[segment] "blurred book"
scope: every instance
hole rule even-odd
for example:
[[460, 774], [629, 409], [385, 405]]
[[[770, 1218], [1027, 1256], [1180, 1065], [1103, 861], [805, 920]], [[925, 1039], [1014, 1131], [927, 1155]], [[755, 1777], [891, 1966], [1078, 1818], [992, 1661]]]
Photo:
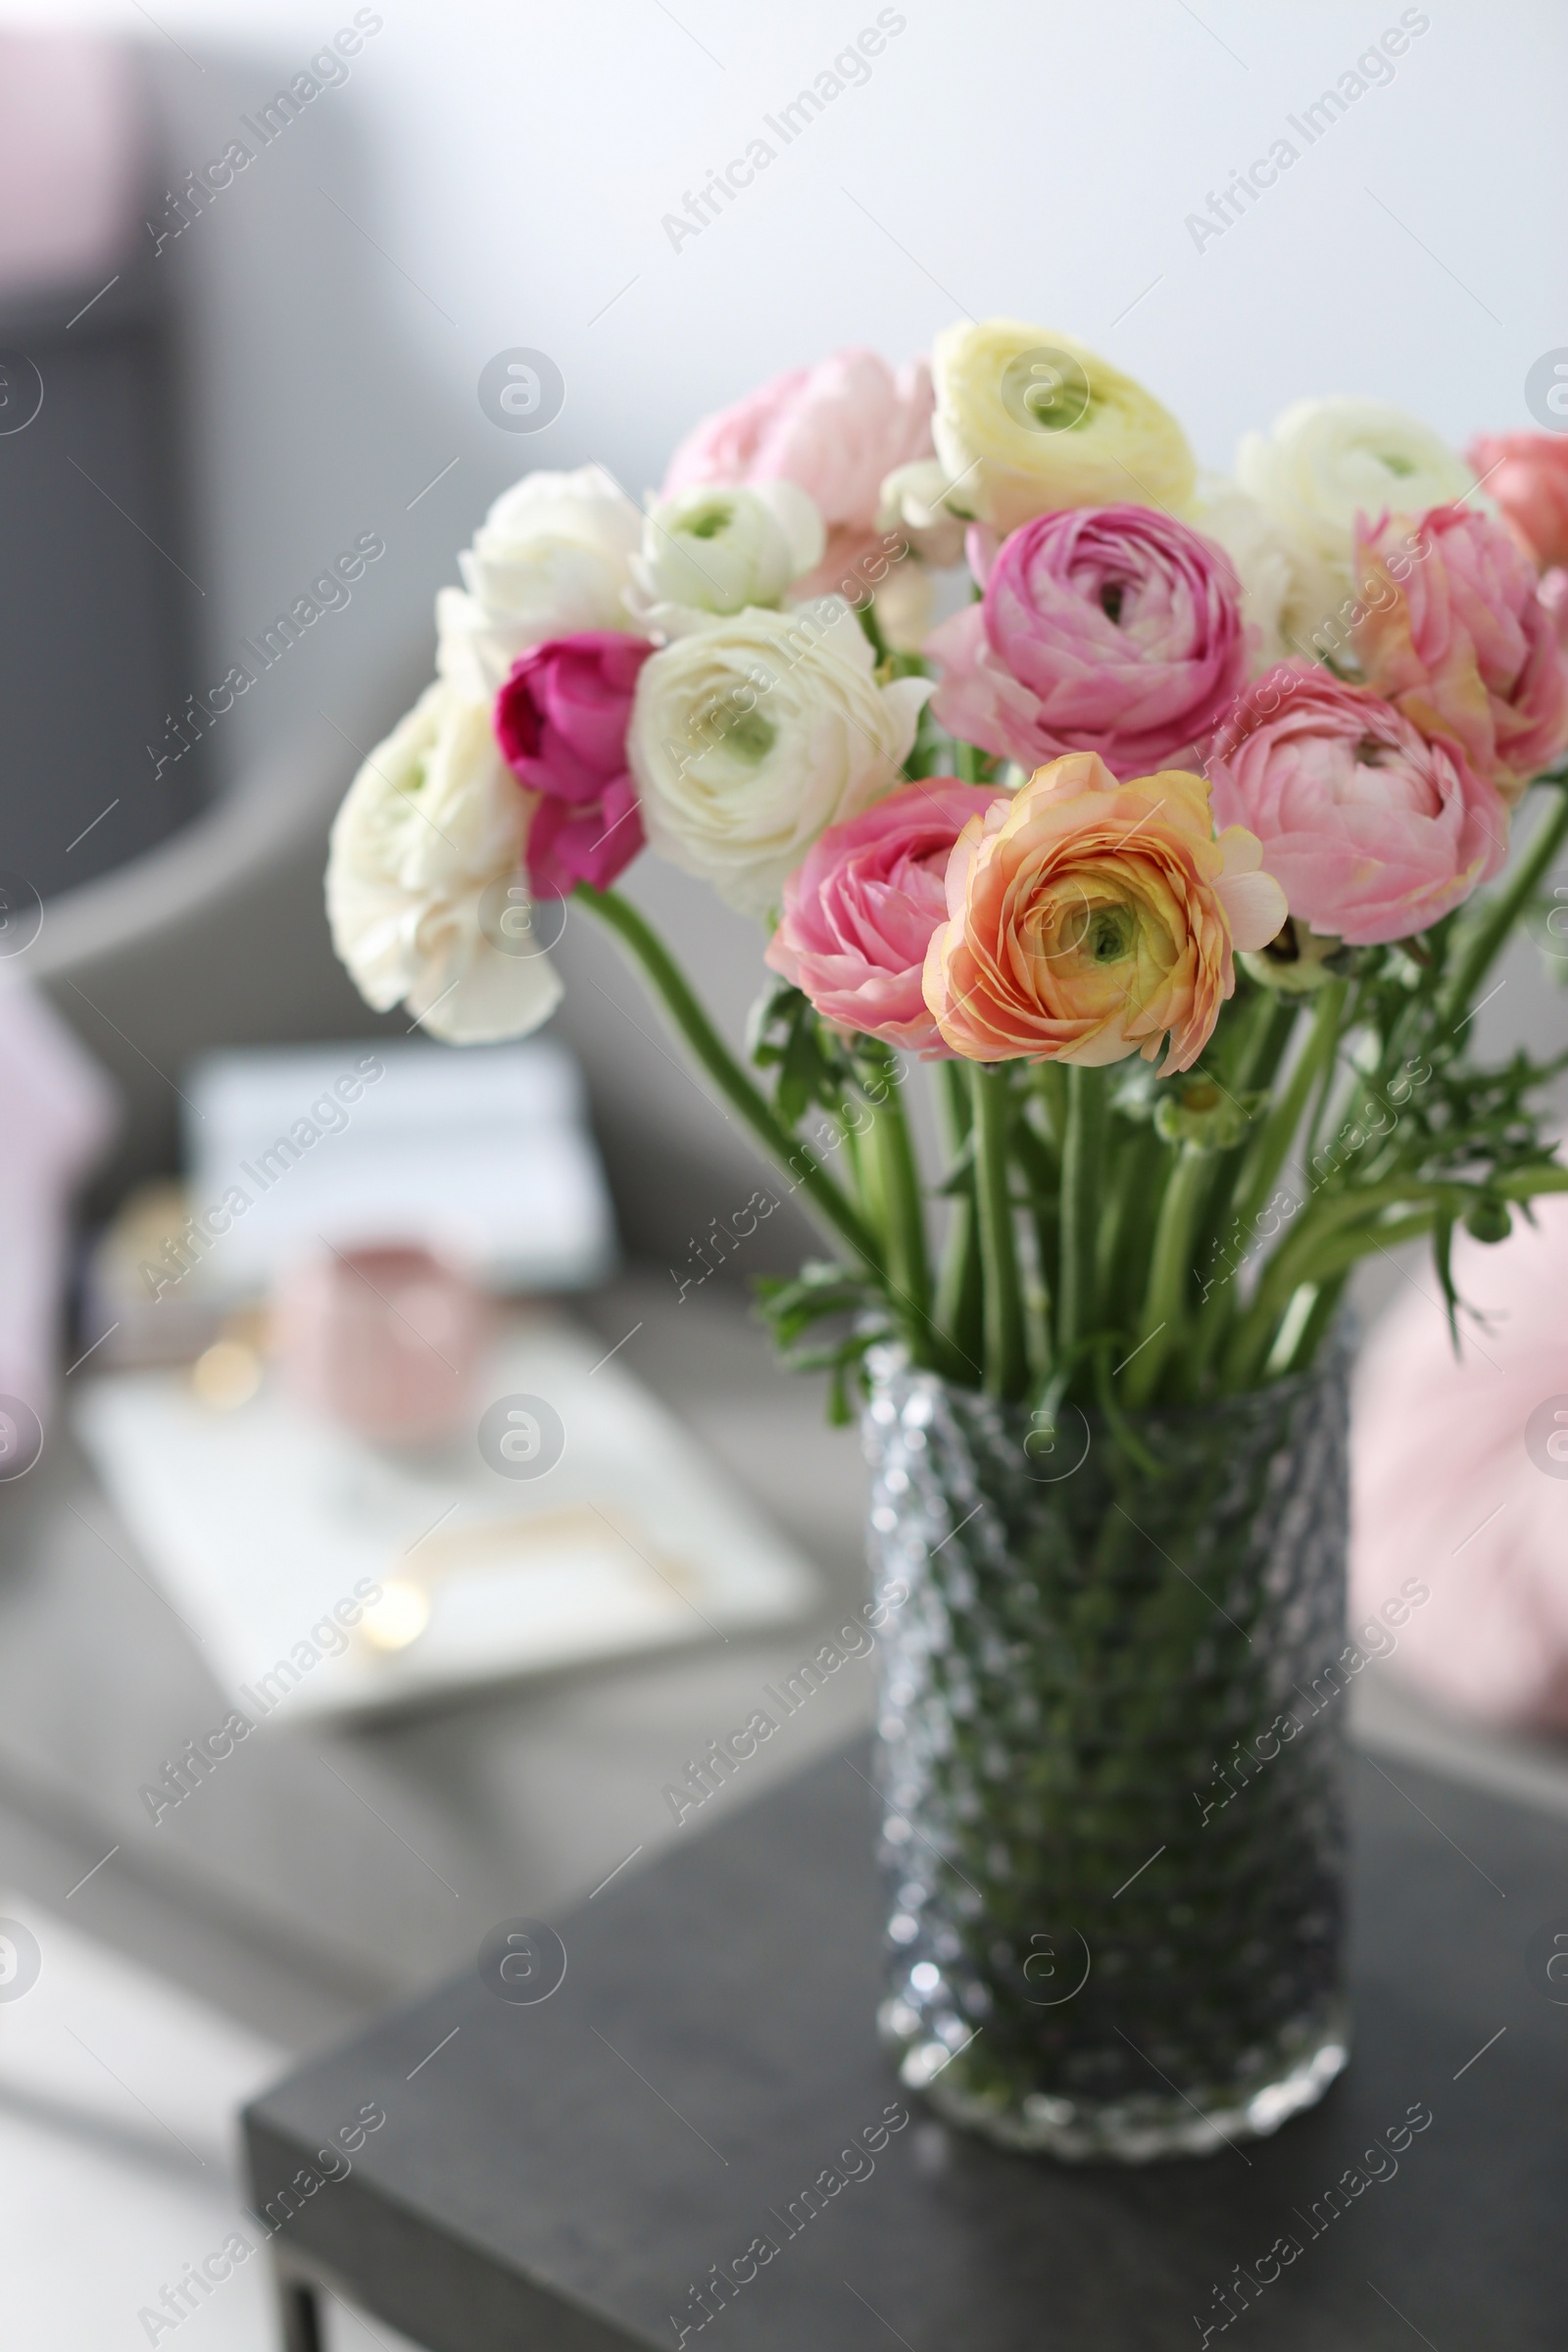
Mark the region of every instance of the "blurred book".
[[808, 1612], [819, 1591], [815, 1572], [633, 1377], [581, 1333], [545, 1312], [514, 1317], [491, 1364], [489, 1412], [440, 1452], [391, 1455], [296, 1407], [273, 1378], [220, 1410], [184, 1374], [151, 1371], [104, 1376], [78, 1398], [75, 1422], [106, 1488], [170, 1600], [204, 1642], [208, 1665], [251, 1723], [389, 1708], [476, 1684], [792, 1620]]
[[212, 1234], [191, 1276], [192, 1287], [234, 1299], [263, 1292], [283, 1262], [323, 1242], [342, 1248], [414, 1241], [456, 1255], [494, 1289], [538, 1292], [579, 1288], [603, 1278], [613, 1256], [612, 1219], [601, 1165], [587, 1124], [583, 1084], [573, 1056], [553, 1039], [456, 1052], [424, 1041], [355, 1041], [338, 1046], [222, 1052], [197, 1061], [187, 1079], [186, 1152], [194, 1217]]
[[93, 1246], [83, 1270], [80, 1347], [96, 1354], [96, 1366], [188, 1360], [217, 1338], [231, 1310], [265, 1298], [280, 1270], [325, 1244], [341, 1250], [416, 1243], [451, 1256], [492, 1291], [536, 1293], [573, 1290], [603, 1279], [615, 1258], [612, 1213], [575, 1059], [554, 1039], [457, 1052], [425, 1041], [352, 1041], [339, 1046], [233, 1051], [207, 1055], [185, 1075], [186, 1181], [141, 1187]]

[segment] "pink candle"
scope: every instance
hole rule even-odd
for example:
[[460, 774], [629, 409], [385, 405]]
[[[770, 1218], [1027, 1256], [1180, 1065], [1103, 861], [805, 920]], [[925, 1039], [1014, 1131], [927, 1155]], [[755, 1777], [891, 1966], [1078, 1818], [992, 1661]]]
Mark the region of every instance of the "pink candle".
[[490, 1301], [461, 1270], [417, 1245], [390, 1246], [327, 1251], [301, 1261], [278, 1283], [275, 1330], [284, 1378], [300, 1400], [374, 1441], [416, 1444], [448, 1435], [470, 1410], [491, 1329]]

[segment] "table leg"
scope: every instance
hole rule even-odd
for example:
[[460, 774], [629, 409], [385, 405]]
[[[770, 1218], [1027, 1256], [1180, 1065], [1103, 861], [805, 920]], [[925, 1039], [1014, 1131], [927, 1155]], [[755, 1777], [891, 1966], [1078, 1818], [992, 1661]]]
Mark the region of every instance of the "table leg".
[[311, 2282], [275, 2264], [276, 2286], [280, 2317], [282, 2352], [325, 2352], [317, 2290]]

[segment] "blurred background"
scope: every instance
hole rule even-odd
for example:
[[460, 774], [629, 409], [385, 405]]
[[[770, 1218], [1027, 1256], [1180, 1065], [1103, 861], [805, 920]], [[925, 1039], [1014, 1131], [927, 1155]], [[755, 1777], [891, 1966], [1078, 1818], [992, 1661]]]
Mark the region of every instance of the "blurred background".
[[[567, 993], [539, 1056], [497, 1064], [432, 1114], [402, 1017], [369, 1014], [331, 956], [319, 896], [327, 822], [352, 774], [430, 673], [433, 599], [494, 496], [528, 468], [600, 463], [638, 500], [697, 416], [845, 343], [906, 359], [956, 316], [1005, 312], [1079, 335], [1157, 393], [1215, 469], [1294, 398], [1349, 391], [1412, 410], [1454, 442], [1530, 423], [1526, 375], [1568, 332], [1547, 241], [1568, 201], [1560, 111], [1568, 24], [1544, 2], [1411, 9], [1137, 0], [1114, 12], [980, 0], [960, 11], [806, 0], [773, 18], [692, 0], [348, 5], [123, 4], [9, 11], [0, 40], [0, 1191], [7, 1212], [5, 1389], [26, 1396], [27, 1330], [58, 1334], [65, 1384], [35, 1471], [0, 1487], [0, 1912], [28, 1924], [48, 1962], [27, 2001], [0, 2007], [0, 2136], [30, 2187], [0, 2211], [0, 2317], [8, 2341], [96, 2348], [125, 2334], [156, 2280], [219, 2240], [238, 2193], [227, 2123], [241, 2091], [384, 1998], [468, 1957], [494, 1918], [563, 1909], [634, 1850], [678, 1834], [661, 1789], [859, 1593], [860, 1471], [854, 1438], [825, 1432], [815, 1384], [784, 1381], [746, 1317], [745, 1278], [796, 1260], [808, 1234], [787, 1208], [694, 1290], [694, 1250], [760, 1182], [751, 1152], [683, 1063], [609, 943], [570, 916], [555, 953]], [[469, 1246], [505, 1292], [573, 1294], [524, 1329], [566, 1383], [612, 1353], [649, 1512], [671, 1460], [735, 1517], [688, 1537], [750, 1562], [712, 1627], [628, 1616], [618, 1643], [565, 1633], [509, 1679], [461, 1663], [379, 1707], [353, 1695], [294, 1707], [162, 1814], [144, 1793], [235, 1701], [245, 1610], [198, 1563], [220, 1525], [160, 1390], [113, 1390], [163, 1355], [229, 1445], [263, 1380], [242, 1283], [200, 1270], [149, 1338], [134, 1270], [178, 1228], [221, 1126], [235, 1144], [384, 1049], [383, 1152], [441, 1117], [538, 1163], [535, 1205], [469, 1200]], [[1552, 1747], [1541, 1734], [1469, 1729], [1391, 1673], [1358, 1686], [1364, 1735], [1568, 1808]], [[737, 1039], [759, 981], [759, 935], [697, 884], [645, 858], [627, 880]], [[1396, 23], [1408, 47], [1224, 233], [1196, 235], [1191, 219]], [[1562, 1043], [1565, 1000], [1525, 944], [1479, 1020], [1484, 1048]], [[870, 1716], [870, 1676], [855, 1663], [754, 1774], [790, 1771]], [[484, 390], [489, 363], [515, 349], [547, 354], [565, 386], [559, 415], [525, 431]], [[887, 36], [861, 76], [785, 143], [762, 127], [872, 23]], [[270, 1587], [269, 1559], [375, 1533], [378, 1494], [337, 1489], [338, 1538], [278, 1518], [242, 1574]], [[231, 1478], [310, 1488], [296, 1431], [262, 1423]], [[191, 2321], [191, 2343], [267, 2342], [259, 2279]], [[777, 160], [698, 231], [691, 197], [760, 134]], [[67, 2188], [107, 2217], [67, 2283], [48, 2248]], [[344, 1247], [377, 1150], [367, 1110], [329, 1213]], [[1391, 1261], [1366, 1286], [1368, 1317], [1427, 1279]], [[440, 1479], [423, 1456], [399, 1489], [400, 1531]]]

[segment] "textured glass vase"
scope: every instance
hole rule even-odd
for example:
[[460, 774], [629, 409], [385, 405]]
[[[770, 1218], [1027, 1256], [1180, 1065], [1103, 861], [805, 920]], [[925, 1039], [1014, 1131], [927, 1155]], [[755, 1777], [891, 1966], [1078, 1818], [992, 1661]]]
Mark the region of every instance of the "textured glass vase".
[[890, 1900], [883, 2035], [901, 2052], [903, 2079], [951, 2118], [1013, 2148], [1140, 2162], [1265, 2133], [1319, 2097], [1347, 2060], [1347, 2019], [1341, 1979], [1348, 1356], [1340, 1348], [1317, 1371], [1207, 1408], [1139, 1415], [1124, 1435], [1069, 1407], [1058, 1428], [882, 1355], [864, 1424], [873, 1479], [870, 1544], [886, 1615], [878, 1762]]

